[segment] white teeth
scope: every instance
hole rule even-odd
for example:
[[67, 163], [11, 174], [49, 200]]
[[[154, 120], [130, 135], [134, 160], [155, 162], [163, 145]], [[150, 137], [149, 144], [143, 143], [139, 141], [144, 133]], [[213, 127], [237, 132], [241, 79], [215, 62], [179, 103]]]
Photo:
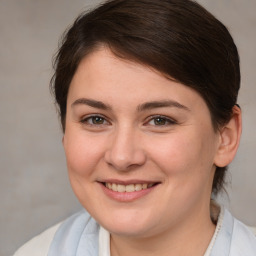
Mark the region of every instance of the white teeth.
[[130, 192], [141, 191], [141, 190], [149, 188], [153, 186], [154, 184], [155, 183], [146, 184], [148, 183], [140, 184], [132, 184], [126, 185], [111, 183], [105, 183], [105, 186], [109, 189], [118, 192]]
[[140, 184], [136, 184], [135, 186], [135, 190], [138, 191], [142, 190], [142, 185]]
[[125, 192], [126, 191], [126, 187], [127, 186], [123, 185], [118, 184], [117, 187], [117, 191], [120, 192]]
[[113, 182], [111, 190], [112, 188], [113, 191], [117, 191], [117, 184], [114, 184]]
[[128, 192], [134, 192], [134, 184], [130, 184], [132, 185], [127, 185], [125, 189], [127, 193]]

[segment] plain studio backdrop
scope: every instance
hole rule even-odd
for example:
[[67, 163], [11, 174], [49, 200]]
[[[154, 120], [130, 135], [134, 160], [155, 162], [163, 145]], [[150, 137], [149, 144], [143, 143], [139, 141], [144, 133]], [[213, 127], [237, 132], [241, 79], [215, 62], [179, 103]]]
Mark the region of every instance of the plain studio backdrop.
[[[62, 135], [52, 98], [49, 92], [49, 81], [53, 71], [51, 66], [52, 56], [56, 51], [60, 35], [73, 21], [79, 13], [101, 2], [94, 0], [0, 0], [0, 166], [1, 170], [0, 183], [0, 256], [9, 256], [22, 244], [48, 227], [62, 220], [81, 208], [70, 187], [68, 180], [63, 149], [61, 143]], [[233, 183], [228, 186], [229, 199], [226, 195], [221, 199], [236, 217], [250, 225], [256, 225], [256, 174], [255, 170], [256, 144], [256, 85], [256, 71], [255, 67], [256, 59], [256, 0], [200, 0], [199, 2], [209, 10], [227, 26], [234, 38], [240, 52], [241, 62], [242, 84], [239, 101], [243, 111], [243, 134], [238, 155], [229, 170], [228, 180]]]

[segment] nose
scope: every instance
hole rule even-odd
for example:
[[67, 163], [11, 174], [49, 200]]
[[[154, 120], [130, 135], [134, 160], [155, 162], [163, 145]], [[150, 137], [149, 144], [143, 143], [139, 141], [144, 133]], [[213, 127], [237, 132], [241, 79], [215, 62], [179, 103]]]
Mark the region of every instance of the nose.
[[141, 166], [146, 162], [146, 154], [143, 148], [143, 145], [139, 137], [136, 133], [132, 131], [132, 129], [125, 128], [123, 129], [119, 129], [113, 134], [111, 136], [110, 144], [108, 148], [105, 153], [105, 160], [108, 164], [114, 168], [119, 171], [127, 171], [131, 169], [136, 167]]

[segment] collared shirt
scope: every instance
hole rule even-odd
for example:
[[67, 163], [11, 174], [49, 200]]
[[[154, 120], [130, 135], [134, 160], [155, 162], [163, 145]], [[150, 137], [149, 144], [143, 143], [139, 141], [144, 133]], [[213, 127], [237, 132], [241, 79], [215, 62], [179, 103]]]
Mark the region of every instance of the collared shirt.
[[[16, 256], [110, 256], [110, 237], [109, 233], [104, 231], [90, 215], [84, 210], [69, 218], [60, 225], [49, 230], [40, 235], [24, 246], [14, 255]], [[256, 237], [245, 225], [233, 217], [228, 210], [222, 209], [221, 213], [219, 216], [216, 231], [208, 248], [205, 255], [216, 256], [256, 256]], [[103, 243], [101, 240], [103, 234]], [[41, 240], [48, 241], [47, 243]]]

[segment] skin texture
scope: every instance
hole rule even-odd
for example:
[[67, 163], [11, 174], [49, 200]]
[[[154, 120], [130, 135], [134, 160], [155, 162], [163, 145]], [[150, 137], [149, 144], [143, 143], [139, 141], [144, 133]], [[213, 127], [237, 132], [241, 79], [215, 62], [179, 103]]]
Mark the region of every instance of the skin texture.
[[[67, 102], [66, 130], [63, 139], [71, 185], [80, 202], [99, 223], [111, 232], [111, 255], [157, 255], [183, 255], [203, 255], [213, 235], [215, 226], [211, 223], [209, 208], [212, 183], [216, 164], [223, 167], [232, 160], [237, 148], [241, 130], [240, 111], [236, 109], [230, 124], [216, 133], [213, 128], [208, 108], [202, 97], [194, 90], [171, 80], [146, 66], [117, 58], [106, 48], [102, 47], [82, 60], [71, 82]], [[129, 183], [158, 183], [143, 195], [130, 198], [109, 196], [101, 182]]]

